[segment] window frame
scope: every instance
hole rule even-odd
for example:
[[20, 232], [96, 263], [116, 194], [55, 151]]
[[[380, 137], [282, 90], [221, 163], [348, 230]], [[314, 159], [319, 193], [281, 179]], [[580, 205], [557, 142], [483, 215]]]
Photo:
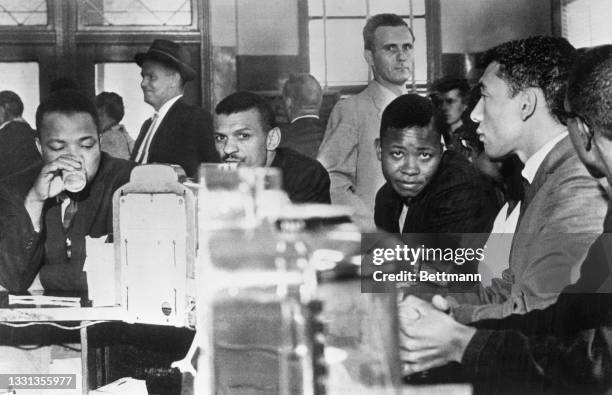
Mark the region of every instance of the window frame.
[[77, 31], [82, 32], [140, 32], [144, 30], [153, 32], [157, 31], [162, 32], [198, 32], [201, 27], [198, 18], [199, 4], [202, 0], [188, 0], [191, 4], [191, 23], [188, 25], [114, 25], [110, 26], [106, 25], [101, 25], [97, 26], [93, 25], [84, 25], [82, 14], [87, 1], [77, 1], [76, 5], [77, 9]]
[[[413, 91], [422, 92], [426, 92], [429, 85], [441, 71], [441, 40], [440, 17], [440, 0], [425, 0], [425, 26], [427, 37], [427, 83], [413, 84], [411, 80], [409, 85]], [[311, 18], [308, 13], [308, 0], [298, 0], [299, 55], [299, 61], [303, 70], [310, 70], [309, 26], [309, 20], [320, 19], [320, 17], [316, 17]], [[363, 84], [355, 85], [342, 85], [326, 86], [322, 83], [324, 93], [347, 95], [358, 93], [367, 85]], [[346, 19], [347, 17], [328, 17], [328, 19]], [[350, 16], [351, 19], [356, 17]]]

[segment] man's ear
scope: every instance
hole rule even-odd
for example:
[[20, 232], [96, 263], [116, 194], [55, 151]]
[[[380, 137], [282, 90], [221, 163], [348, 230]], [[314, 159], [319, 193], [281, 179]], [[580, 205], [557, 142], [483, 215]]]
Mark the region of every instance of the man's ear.
[[274, 151], [279, 145], [281, 141], [281, 132], [279, 128], [275, 127], [269, 131], [266, 140], [266, 150], [269, 151]]
[[284, 104], [286, 112], [289, 113], [291, 109], [292, 103], [292, 99], [289, 97], [284, 97]]
[[372, 68], [374, 67], [374, 61], [373, 54], [371, 50], [365, 49], [364, 52], [364, 58], [371, 69]]
[[578, 129], [579, 133], [579, 137], [581, 142], [585, 148], [584, 150], [588, 152], [590, 150], [586, 150], [587, 145], [588, 146], [589, 137], [591, 132], [592, 132], [589, 127], [583, 120], [578, 117], [574, 118], [574, 122], [576, 122], [576, 128]]
[[35, 137], [35, 141], [36, 147], [40, 154], [42, 155], [42, 147], [39, 137]]
[[380, 138], [376, 138], [375, 141], [375, 148], [377, 157], [379, 161], [382, 161], [382, 151]]
[[520, 106], [521, 118], [524, 122], [531, 117], [534, 113], [537, 107], [538, 103], [538, 96], [534, 88], [528, 88], [520, 93]]

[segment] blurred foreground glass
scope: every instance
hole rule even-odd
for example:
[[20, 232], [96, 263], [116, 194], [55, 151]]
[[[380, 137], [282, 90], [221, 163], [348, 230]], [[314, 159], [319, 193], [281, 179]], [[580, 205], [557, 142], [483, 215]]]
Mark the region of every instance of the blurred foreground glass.
[[283, 237], [277, 232], [271, 219], [277, 217], [282, 206], [288, 199], [282, 189], [281, 173], [278, 169], [264, 168], [240, 168], [221, 165], [201, 165], [198, 192], [199, 251], [196, 271], [198, 286], [197, 331], [200, 338], [200, 355], [195, 385], [196, 393], [233, 393], [247, 389], [250, 393], [309, 394], [308, 387], [312, 382], [312, 361], [309, 357], [308, 348], [309, 341], [305, 338], [308, 311], [304, 304], [314, 296], [315, 275], [308, 267], [308, 252], [305, 244], [295, 237]]

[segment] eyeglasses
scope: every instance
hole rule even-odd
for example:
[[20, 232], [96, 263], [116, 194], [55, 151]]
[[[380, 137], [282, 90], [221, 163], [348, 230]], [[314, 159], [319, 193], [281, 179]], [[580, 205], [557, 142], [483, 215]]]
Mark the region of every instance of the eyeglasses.
[[567, 126], [568, 120], [573, 118], [578, 119], [586, 126], [586, 131], [588, 135], [587, 145], [585, 146], [586, 151], [590, 151], [592, 147], [592, 141], [594, 137], [594, 132], [588, 121], [581, 115], [574, 112], [563, 110], [565, 109], [560, 109], [555, 111], [560, 121], [563, 125]]

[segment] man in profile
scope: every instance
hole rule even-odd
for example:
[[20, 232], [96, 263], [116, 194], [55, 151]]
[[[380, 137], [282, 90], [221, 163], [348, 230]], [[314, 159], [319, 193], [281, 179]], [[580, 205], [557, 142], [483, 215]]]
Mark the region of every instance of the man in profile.
[[289, 148], [279, 148], [281, 133], [276, 124], [275, 115], [269, 103], [263, 98], [253, 93], [247, 92], [236, 92], [223, 99], [215, 108], [215, 130], [214, 135], [215, 145], [219, 155], [224, 163], [235, 163], [239, 166], [254, 167], [276, 167], [282, 171], [282, 177], [283, 187], [291, 200], [296, 203], [309, 202], [330, 203], [329, 186], [329, 177], [326, 171], [319, 162], [296, 152]]
[[147, 52], [135, 54], [135, 61], [142, 69], [142, 79], [141, 86], [144, 96], [144, 101], [155, 109], [155, 115], [144, 123], [137, 138], [130, 158], [140, 164], [153, 163], [164, 163], [180, 165], [189, 177], [195, 177], [200, 164], [204, 162], [219, 162], [212, 138], [212, 116], [202, 109], [188, 104], [182, 99], [185, 84], [197, 76], [197, 72], [192, 68], [190, 54], [185, 48], [174, 42], [160, 39], [155, 40]]
[[324, 127], [319, 118], [319, 112], [321, 107], [322, 97], [322, 90], [320, 85], [316, 79], [308, 73], [290, 74], [290, 76], [283, 88], [283, 100], [286, 112], [289, 119], [289, 124], [282, 131], [281, 142], [280, 146], [290, 148], [298, 152], [311, 158], [316, 159], [317, 154], [324, 132]]
[[[39, 270], [42, 284], [46, 291], [81, 292], [87, 289], [85, 274], [82, 270], [86, 256], [85, 236], [99, 237], [112, 233], [112, 196], [116, 189], [128, 181], [134, 163], [109, 156], [100, 151], [98, 117], [96, 108], [92, 102], [76, 91], [66, 90], [52, 93], [37, 109], [36, 122], [43, 161], [4, 179], [0, 184], [0, 285], [12, 293], [26, 292]], [[69, 192], [65, 183], [67, 173], [79, 173], [86, 179], [82, 191]]]
[[582, 261], [589, 247], [601, 230], [601, 219], [605, 212], [607, 198], [603, 187], [589, 175], [572, 148], [567, 129], [558, 115], [562, 110], [569, 72], [575, 58], [575, 50], [564, 38], [539, 36], [504, 43], [488, 51], [485, 56], [487, 67], [479, 82], [481, 97], [470, 115], [474, 121], [479, 122], [478, 133], [487, 155], [493, 158], [501, 158], [514, 153], [525, 164], [522, 173], [525, 183], [524, 196], [520, 203], [517, 227], [512, 240], [508, 267], [499, 278], [494, 278], [490, 286], [478, 286], [473, 294], [456, 294], [456, 316], [462, 323], [488, 318], [497, 318], [544, 308], [553, 303], [561, 290], [575, 280]]
[[379, 14], [369, 18], [363, 30], [365, 60], [373, 72], [374, 78], [363, 91], [356, 95], [338, 102], [331, 113], [325, 134], [319, 150], [318, 159], [330, 173], [332, 203], [350, 206], [355, 210], [354, 221], [365, 230], [374, 230], [374, 204], [377, 191], [385, 182], [378, 164], [374, 142], [378, 136], [382, 112], [389, 103], [398, 96], [407, 92], [406, 83], [411, 75], [414, 36], [412, 31], [400, 16], [393, 14]]
[[[441, 372], [440, 378], [448, 380], [450, 375], [462, 374], [457, 380], [474, 382], [477, 390], [483, 393], [609, 393], [612, 389], [612, 250], [612, 212], [609, 206], [604, 222], [604, 231], [591, 246], [582, 266], [578, 281], [564, 289], [555, 303], [543, 310], [535, 310], [523, 315], [515, 315], [499, 320], [486, 320], [473, 323], [471, 327], [460, 324], [448, 314], [449, 306], [444, 299], [437, 296], [429, 303], [409, 296], [407, 303], [415, 312], [415, 319], [403, 328], [402, 359], [406, 362], [404, 369], [409, 375], [458, 361], [461, 366], [453, 365]], [[608, 100], [612, 95], [612, 45], [605, 45], [585, 51], [578, 59], [570, 75], [563, 117], [567, 122], [571, 141], [582, 163], [594, 177], [607, 177], [608, 183], [612, 183], [612, 101]], [[580, 202], [582, 195], [575, 195]]]
[[18, 95], [11, 91], [2, 91], [0, 94], [0, 159], [0, 179], [19, 171], [31, 165], [40, 161], [40, 154], [36, 146], [35, 140], [36, 134], [22, 116], [24, 108], [23, 103]]

